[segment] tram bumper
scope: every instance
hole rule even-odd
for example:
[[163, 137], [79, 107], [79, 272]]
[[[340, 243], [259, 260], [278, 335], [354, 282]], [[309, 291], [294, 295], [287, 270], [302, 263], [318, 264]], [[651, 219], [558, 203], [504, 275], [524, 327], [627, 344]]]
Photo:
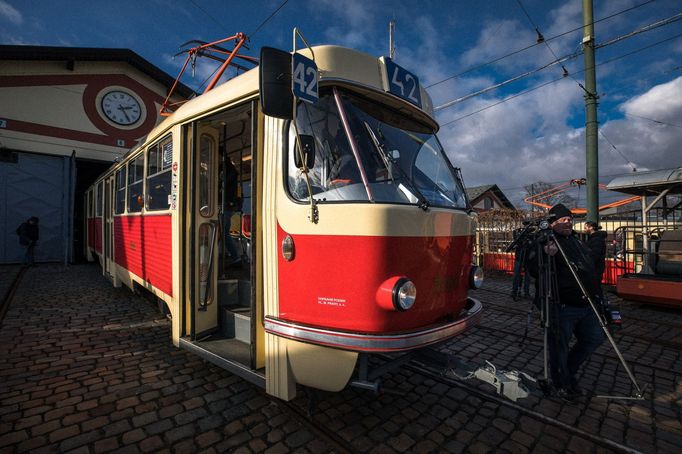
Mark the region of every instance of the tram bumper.
[[417, 349], [441, 342], [458, 335], [478, 324], [482, 316], [482, 304], [476, 299], [468, 297], [465, 307], [458, 318], [451, 321], [430, 325], [422, 329], [408, 332], [379, 334], [346, 332], [305, 325], [270, 316], [264, 317], [264, 330], [270, 334], [302, 342], [357, 352], [399, 352]]

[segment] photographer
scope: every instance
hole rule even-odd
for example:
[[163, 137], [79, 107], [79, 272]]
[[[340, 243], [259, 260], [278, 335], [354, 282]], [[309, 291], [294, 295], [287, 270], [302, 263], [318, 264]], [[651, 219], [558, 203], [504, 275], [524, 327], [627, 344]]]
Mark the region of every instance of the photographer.
[[[554, 241], [558, 242], [568, 259], [576, 269], [578, 276], [591, 297], [596, 298], [598, 294], [595, 266], [589, 250], [577, 237], [573, 229], [573, 220], [571, 211], [562, 204], [557, 204], [549, 210], [550, 227], [553, 235], [539, 250], [545, 255], [547, 264], [554, 260], [555, 270], [553, 277], [555, 284], [549, 309], [549, 357], [551, 374], [556, 396], [570, 401], [583, 394], [576, 377], [579, 367], [596, 349], [604, 341], [604, 334], [597, 318], [581, 288], [572, 273]], [[539, 274], [537, 253], [529, 257], [529, 267], [535, 276]], [[569, 349], [573, 335], [577, 342]]]

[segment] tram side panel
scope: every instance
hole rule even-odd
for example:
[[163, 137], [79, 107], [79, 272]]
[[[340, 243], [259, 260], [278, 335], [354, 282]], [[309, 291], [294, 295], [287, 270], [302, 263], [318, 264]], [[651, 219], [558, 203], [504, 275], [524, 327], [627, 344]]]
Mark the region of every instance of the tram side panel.
[[114, 217], [114, 255], [116, 264], [126, 271], [138, 277], [147, 287], [151, 286], [170, 296], [173, 295], [172, 265], [173, 261], [172, 250], [172, 215], [118, 216]]

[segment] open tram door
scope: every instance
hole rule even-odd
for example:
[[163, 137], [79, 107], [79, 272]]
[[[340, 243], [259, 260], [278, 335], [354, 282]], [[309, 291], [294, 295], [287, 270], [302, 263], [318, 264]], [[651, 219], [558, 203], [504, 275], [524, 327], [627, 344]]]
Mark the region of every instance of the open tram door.
[[263, 353], [263, 331], [256, 299], [255, 284], [258, 261], [255, 254], [255, 204], [252, 186], [256, 169], [252, 164], [255, 157], [257, 106], [256, 101], [247, 101], [191, 123], [184, 130], [184, 158], [188, 175], [186, 187], [186, 212], [184, 229], [187, 240], [185, 247], [185, 277], [186, 286], [184, 335], [180, 340], [181, 345], [208, 360], [259, 385], [264, 386]]

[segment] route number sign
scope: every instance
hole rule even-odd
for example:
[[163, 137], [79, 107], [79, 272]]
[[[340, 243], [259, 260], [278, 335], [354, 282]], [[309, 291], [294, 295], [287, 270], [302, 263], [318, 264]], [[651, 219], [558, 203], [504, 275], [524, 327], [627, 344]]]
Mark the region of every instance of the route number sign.
[[318, 70], [314, 61], [295, 52], [292, 58], [292, 91], [294, 96], [309, 103], [316, 103], [319, 97], [318, 86]]

